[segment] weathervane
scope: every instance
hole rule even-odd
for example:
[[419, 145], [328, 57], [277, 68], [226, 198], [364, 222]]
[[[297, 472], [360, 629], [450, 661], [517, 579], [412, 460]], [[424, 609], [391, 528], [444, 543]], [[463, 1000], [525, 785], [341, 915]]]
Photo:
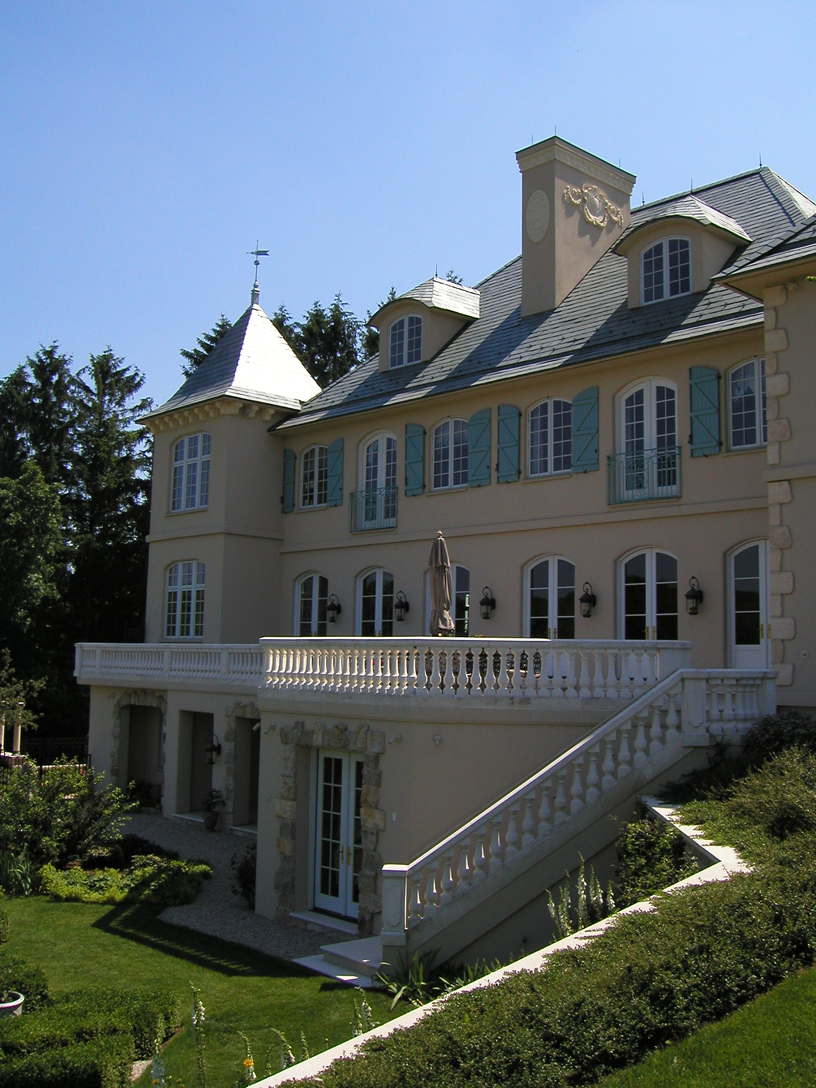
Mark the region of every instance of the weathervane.
[[249, 255], [253, 255], [255, 258], [254, 262], [255, 268], [255, 279], [251, 294], [251, 301], [253, 305], [258, 303], [259, 296], [258, 271], [260, 263], [259, 258], [262, 256], [269, 256], [269, 250], [260, 250], [258, 240], [256, 240], [256, 248], [252, 251], [247, 251]]

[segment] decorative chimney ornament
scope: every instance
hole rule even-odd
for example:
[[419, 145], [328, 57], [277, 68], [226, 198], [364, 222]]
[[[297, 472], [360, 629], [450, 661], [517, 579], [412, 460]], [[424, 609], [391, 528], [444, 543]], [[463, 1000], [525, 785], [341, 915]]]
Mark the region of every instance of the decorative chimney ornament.
[[618, 207], [611, 203], [605, 193], [597, 185], [585, 185], [581, 188], [568, 185], [564, 191], [564, 198], [577, 207], [582, 207], [585, 220], [592, 225], [602, 229], [606, 227], [610, 219], [619, 226], [623, 226], [623, 216], [621, 211]]

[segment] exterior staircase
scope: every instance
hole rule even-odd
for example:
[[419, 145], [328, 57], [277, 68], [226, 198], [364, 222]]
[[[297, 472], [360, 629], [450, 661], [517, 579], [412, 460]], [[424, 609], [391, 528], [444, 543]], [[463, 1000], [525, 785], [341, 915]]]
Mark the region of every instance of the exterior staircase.
[[678, 669], [631, 700], [573, 747], [407, 865], [385, 864], [382, 873], [382, 928], [379, 936], [325, 945], [320, 955], [297, 961], [303, 966], [357, 986], [370, 987], [382, 964], [434, 950], [439, 964], [461, 955], [494, 932], [578, 866], [581, 854], [588, 859], [612, 843], [619, 833], [616, 823], [607, 817], [651, 789], [653, 783], [688, 760], [693, 750], [715, 743], [740, 744], [742, 735], [758, 717], [775, 711], [775, 673], [762, 671]]

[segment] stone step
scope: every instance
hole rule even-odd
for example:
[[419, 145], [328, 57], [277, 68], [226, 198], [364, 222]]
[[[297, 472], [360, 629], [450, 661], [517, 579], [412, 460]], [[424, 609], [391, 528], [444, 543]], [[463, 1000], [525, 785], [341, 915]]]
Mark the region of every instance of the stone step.
[[314, 972], [358, 988], [367, 989], [373, 989], [377, 985], [374, 978], [365, 974], [359, 974], [349, 969], [328, 962], [321, 954], [298, 959], [293, 962]]

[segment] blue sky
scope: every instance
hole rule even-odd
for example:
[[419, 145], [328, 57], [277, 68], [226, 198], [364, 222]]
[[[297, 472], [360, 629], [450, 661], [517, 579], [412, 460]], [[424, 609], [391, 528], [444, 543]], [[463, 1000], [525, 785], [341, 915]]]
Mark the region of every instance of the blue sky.
[[393, 283], [399, 292], [451, 266], [472, 285], [520, 251], [520, 178], [513, 153], [554, 132], [638, 175], [633, 201], [653, 199], [753, 167], [761, 160], [816, 198], [815, 5], [791, 3], [575, 3], [555, 2], [339, 3], [75, 2], [0, 1], [0, 376], [54, 338], [79, 364], [108, 344], [147, 375], [146, 392], [160, 403], [181, 383], [179, 351], [224, 313], [234, 321], [249, 303], [255, 237], [272, 252], [261, 268], [261, 302], [270, 314], [282, 300], [296, 318], [317, 298], [328, 303], [338, 289], [358, 316], [376, 307]]

